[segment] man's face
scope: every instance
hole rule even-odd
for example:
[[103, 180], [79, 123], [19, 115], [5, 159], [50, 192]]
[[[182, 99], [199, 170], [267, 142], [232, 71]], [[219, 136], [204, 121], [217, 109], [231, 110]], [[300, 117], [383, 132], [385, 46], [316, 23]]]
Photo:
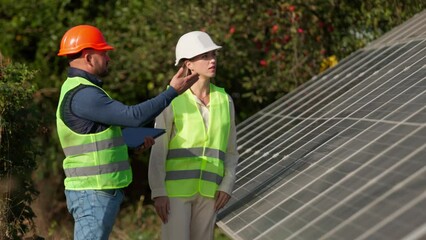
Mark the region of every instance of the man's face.
[[108, 75], [108, 64], [110, 60], [107, 51], [101, 51], [90, 49], [88, 49], [86, 53], [87, 54], [86, 56], [87, 62], [90, 66], [92, 74], [93, 74], [99, 77], [104, 77]]

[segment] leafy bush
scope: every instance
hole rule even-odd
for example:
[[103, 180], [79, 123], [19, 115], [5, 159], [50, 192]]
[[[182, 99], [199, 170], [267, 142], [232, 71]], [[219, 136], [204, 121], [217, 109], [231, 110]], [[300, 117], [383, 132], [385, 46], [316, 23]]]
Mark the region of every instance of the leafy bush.
[[38, 193], [35, 189], [31, 177], [32, 171], [36, 169], [35, 155], [36, 151], [33, 142], [37, 133], [37, 122], [35, 109], [33, 105], [33, 94], [35, 89], [30, 82], [35, 78], [35, 71], [29, 70], [27, 66], [20, 64], [9, 64], [3, 65], [0, 60], [0, 195], [0, 239], [14, 239], [21, 238], [31, 231], [35, 231], [33, 219], [35, 216], [31, 208], [31, 203]]

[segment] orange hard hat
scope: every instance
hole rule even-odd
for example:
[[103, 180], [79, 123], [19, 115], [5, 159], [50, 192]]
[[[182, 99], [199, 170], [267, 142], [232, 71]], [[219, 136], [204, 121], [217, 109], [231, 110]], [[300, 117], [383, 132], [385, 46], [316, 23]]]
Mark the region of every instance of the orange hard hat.
[[77, 53], [86, 48], [91, 48], [97, 50], [102, 50], [106, 51], [109, 50], [113, 50], [113, 47], [107, 44], [103, 35], [99, 29], [93, 26], [87, 25], [79, 25], [70, 29], [66, 32], [62, 38], [59, 51], [58, 56], [63, 56]]

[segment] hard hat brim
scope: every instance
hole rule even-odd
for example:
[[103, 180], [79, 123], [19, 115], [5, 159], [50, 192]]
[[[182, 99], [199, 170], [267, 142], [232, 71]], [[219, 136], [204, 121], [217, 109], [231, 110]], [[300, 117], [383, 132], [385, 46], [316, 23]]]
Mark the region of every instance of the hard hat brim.
[[187, 55], [175, 60], [175, 66], [178, 66], [181, 60], [186, 59], [191, 59], [199, 55], [215, 50], [221, 49], [223, 47], [221, 46], [216, 45], [206, 49], [204, 52], [194, 55]]
[[75, 48], [61, 49], [57, 55], [59, 56], [63, 56], [70, 55], [78, 53], [83, 50], [86, 49], [90, 48], [93, 49], [100, 51], [108, 51], [113, 50], [115, 49], [111, 46], [106, 44], [104, 46], [100, 46], [98, 47], [88, 44], [87, 46], [83, 45]]

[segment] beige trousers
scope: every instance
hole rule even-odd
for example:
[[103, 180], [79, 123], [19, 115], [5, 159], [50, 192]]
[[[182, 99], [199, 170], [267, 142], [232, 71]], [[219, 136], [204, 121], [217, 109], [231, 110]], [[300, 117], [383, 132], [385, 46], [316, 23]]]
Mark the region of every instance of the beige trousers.
[[170, 211], [167, 223], [162, 225], [162, 240], [213, 240], [214, 236], [214, 230], [216, 218], [216, 214], [214, 210], [215, 199], [201, 196], [197, 194], [197, 195], [187, 198], [170, 198]]

